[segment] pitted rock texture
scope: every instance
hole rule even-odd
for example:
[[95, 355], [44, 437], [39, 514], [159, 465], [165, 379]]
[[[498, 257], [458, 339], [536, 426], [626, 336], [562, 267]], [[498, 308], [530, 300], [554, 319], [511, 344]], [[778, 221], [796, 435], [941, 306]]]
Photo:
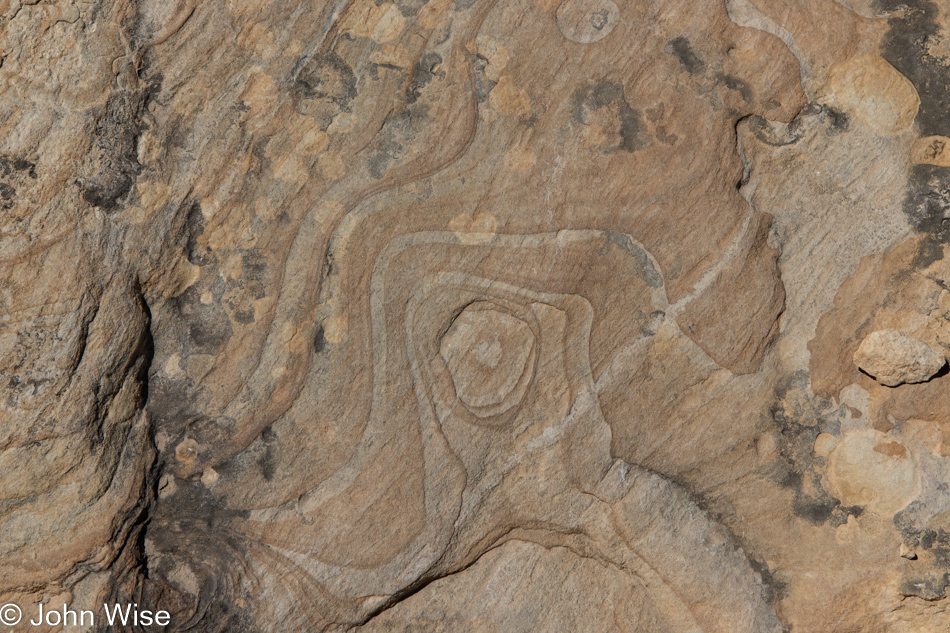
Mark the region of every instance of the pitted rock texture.
[[928, 380], [940, 371], [946, 364], [946, 358], [922, 341], [909, 336], [899, 330], [888, 329], [873, 332], [866, 337], [856, 351], [853, 358], [855, 364], [882, 384], [893, 387], [906, 383], [919, 383]]
[[102, 604], [129, 603], [170, 612], [172, 632], [399, 631], [609, 631], [650, 633], [908, 632], [946, 630], [950, 550], [950, 390], [943, 370], [950, 342], [950, 6], [930, 0], [396, 0], [0, 0], [0, 604], [96, 610], [95, 631], [107, 631]]

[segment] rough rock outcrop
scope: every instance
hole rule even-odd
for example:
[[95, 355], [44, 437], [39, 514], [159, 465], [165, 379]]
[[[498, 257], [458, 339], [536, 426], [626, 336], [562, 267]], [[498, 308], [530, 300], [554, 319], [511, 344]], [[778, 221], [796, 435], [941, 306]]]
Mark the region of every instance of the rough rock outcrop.
[[[511, 0], [246, 0], [0, 0], [0, 606], [93, 609], [104, 631], [103, 603], [168, 610], [170, 631], [582, 631], [743, 633], [821, 631], [876, 633], [945, 629], [950, 557], [950, 388], [939, 370], [950, 347], [950, 7], [931, 0]], [[887, 331], [900, 331], [903, 343], [875, 353]]]

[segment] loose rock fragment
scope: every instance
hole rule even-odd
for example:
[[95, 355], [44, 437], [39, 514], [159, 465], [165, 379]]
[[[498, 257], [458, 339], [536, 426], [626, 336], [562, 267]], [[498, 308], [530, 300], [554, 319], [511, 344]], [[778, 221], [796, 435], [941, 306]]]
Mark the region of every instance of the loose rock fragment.
[[943, 368], [946, 363], [946, 357], [922, 341], [909, 336], [898, 330], [888, 329], [873, 332], [864, 339], [853, 358], [855, 365], [876, 379], [879, 383], [894, 387], [906, 383], [918, 383], [927, 381]]
[[918, 556], [912, 549], [908, 547], [904, 544], [901, 544], [900, 549], [900, 556], [908, 560], [917, 560]]

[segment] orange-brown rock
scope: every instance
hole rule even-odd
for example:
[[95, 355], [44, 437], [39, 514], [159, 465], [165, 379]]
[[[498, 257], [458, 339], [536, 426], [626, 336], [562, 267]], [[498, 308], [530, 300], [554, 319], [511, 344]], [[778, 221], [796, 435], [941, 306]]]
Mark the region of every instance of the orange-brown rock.
[[107, 630], [104, 603], [168, 611], [171, 631], [534, 631], [759, 633], [789, 631], [895, 633], [944, 630], [950, 563], [950, 391], [944, 369], [950, 346], [950, 7], [933, 0], [512, 0], [245, 0], [0, 0], [0, 625], [14, 610], [91, 609], [98, 619], [87, 631]]
[[908, 336], [899, 330], [888, 329], [873, 332], [864, 339], [853, 357], [854, 362], [861, 370], [875, 378], [880, 383], [892, 387], [907, 383], [918, 383], [927, 381], [941, 370], [946, 363], [947, 358], [919, 339]]

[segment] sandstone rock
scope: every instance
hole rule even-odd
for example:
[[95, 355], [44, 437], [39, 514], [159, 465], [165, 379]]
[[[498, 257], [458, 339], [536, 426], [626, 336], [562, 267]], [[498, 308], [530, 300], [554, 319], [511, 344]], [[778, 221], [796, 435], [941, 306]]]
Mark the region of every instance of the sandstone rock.
[[950, 132], [950, 8], [929, 0], [395, 0], [146, 0], [107, 2], [0, 0], [0, 604], [97, 610], [108, 601], [170, 611], [169, 631], [520, 631], [764, 633], [784, 630], [883, 633], [945, 629], [950, 550], [950, 389], [932, 377], [950, 340]]
[[889, 329], [872, 332], [863, 341], [854, 355], [853, 359], [855, 364], [882, 384], [893, 387], [906, 383], [920, 383], [928, 380], [947, 364], [946, 357], [922, 341], [909, 336], [898, 330]]

